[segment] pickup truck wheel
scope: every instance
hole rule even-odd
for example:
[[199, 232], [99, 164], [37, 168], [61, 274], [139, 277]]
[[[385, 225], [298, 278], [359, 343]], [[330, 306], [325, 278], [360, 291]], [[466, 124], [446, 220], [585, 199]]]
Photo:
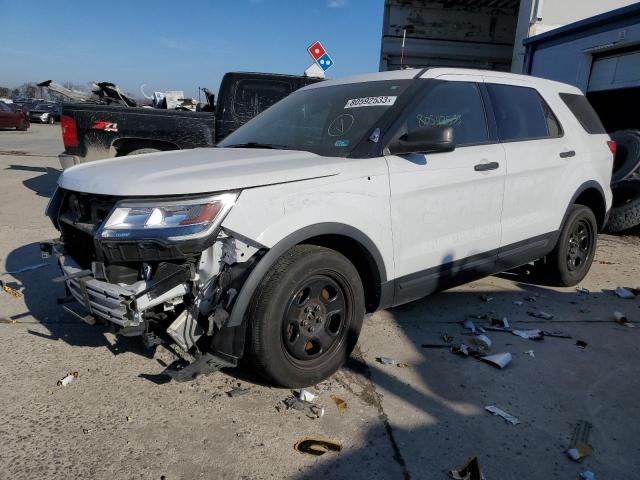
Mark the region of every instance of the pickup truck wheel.
[[621, 182], [613, 187], [613, 203], [606, 228], [608, 232], [615, 233], [624, 231], [640, 225], [640, 180], [633, 179]]
[[291, 388], [312, 385], [329, 377], [344, 364], [357, 342], [364, 314], [364, 292], [360, 276], [351, 262], [341, 254], [327, 248], [310, 245], [298, 245], [285, 254], [275, 263], [259, 285], [253, 297], [248, 314], [250, 342], [249, 359], [268, 380], [281, 386]]
[[547, 258], [545, 268], [548, 278], [560, 286], [573, 286], [579, 283], [588, 273], [595, 254], [597, 242], [597, 222], [594, 214], [588, 207], [580, 205], [573, 205], [566, 221], [562, 228], [558, 241], [553, 251]]
[[140, 148], [142, 149], [137, 149], [130, 152], [126, 154], [127, 156], [132, 155], [144, 154], [149, 153], [154, 153], [159, 152], [162, 150], [151, 148]]

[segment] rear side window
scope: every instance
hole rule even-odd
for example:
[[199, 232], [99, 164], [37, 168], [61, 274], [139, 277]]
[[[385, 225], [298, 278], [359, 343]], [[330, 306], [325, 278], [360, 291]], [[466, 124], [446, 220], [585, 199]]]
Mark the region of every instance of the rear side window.
[[557, 137], [562, 135], [562, 129], [555, 115], [537, 91], [531, 88], [506, 85], [486, 84], [492, 102], [498, 129], [498, 134], [501, 141], [513, 141]]
[[597, 114], [585, 96], [579, 94], [559, 93], [560, 97], [580, 123], [587, 133], [592, 134], [602, 134], [607, 133]]
[[272, 81], [261, 79], [246, 79], [238, 81], [233, 102], [233, 112], [239, 120], [245, 122], [254, 117], [291, 93], [291, 87], [287, 82], [281, 81]]
[[448, 81], [436, 85], [427, 94], [414, 108], [407, 118], [407, 131], [411, 132], [418, 129], [433, 126], [451, 126], [454, 131], [454, 140], [457, 146], [462, 146], [472, 144], [486, 143], [488, 139], [488, 134], [483, 104], [477, 85], [470, 82], [458, 82]]

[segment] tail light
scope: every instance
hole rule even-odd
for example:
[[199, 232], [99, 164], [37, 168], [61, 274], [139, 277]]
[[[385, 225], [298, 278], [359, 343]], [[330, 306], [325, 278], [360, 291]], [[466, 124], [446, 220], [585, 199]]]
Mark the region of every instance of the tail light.
[[617, 144], [615, 141], [611, 140], [610, 140], [606, 142], [613, 156], [615, 157], [617, 149]]
[[78, 147], [79, 143], [78, 139], [76, 122], [73, 118], [68, 116], [62, 115], [60, 119], [60, 123], [62, 131], [62, 137], [65, 148], [69, 148]]

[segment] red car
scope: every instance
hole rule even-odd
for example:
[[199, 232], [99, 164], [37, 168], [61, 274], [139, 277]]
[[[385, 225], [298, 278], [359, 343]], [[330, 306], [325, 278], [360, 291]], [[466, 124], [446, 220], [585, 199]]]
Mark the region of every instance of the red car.
[[21, 110], [15, 111], [10, 105], [0, 101], [0, 128], [15, 128], [19, 130], [25, 131], [29, 128], [30, 124], [27, 114]]

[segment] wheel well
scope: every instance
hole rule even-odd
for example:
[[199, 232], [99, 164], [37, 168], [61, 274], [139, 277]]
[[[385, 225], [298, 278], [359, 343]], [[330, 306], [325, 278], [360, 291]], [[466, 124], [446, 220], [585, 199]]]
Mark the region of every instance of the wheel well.
[[116, 149], [116, 156], [125, 156], [135, 150], [145, 148], [152, 148], [165, 151], [168, 150], [179, 150], [178, 146], [170, 142], [160, 140], [150, 139], [126, 138], [122, 138], [114, 141], [112, 147]]
[[380, 304], [381, 286], [380, 273], [374, 258], [368, 250], [359, 242], [348, 236], [328, 234], [310, 238], [299, 243], [320, 246], [334, 250], [342, 254], [353, 263], [361, 278], [365, 294], [365, 304], [367, 312], [372, 312], [376, 310]]
[[592, 210], [596, 218], [599, 228], [603, 228], [606, 216], [606, 203], [601, 193], [595, 188], [587, 188], [585, 191], [581, 192], [574, 202], [576, 204], [587, 206]]

